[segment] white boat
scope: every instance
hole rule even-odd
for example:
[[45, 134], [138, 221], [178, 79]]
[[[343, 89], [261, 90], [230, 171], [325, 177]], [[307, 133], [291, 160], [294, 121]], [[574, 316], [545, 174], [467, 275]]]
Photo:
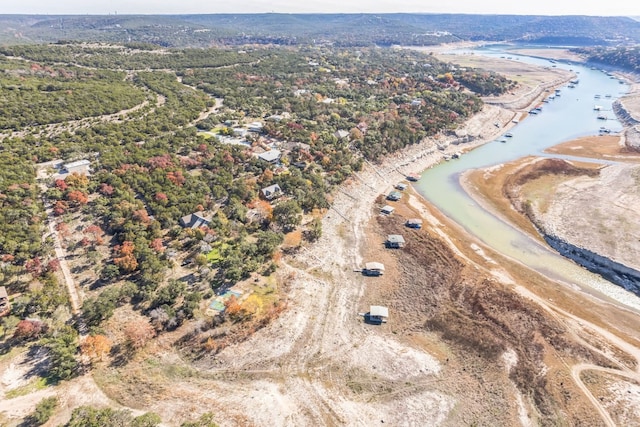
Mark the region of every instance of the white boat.
[[504, 136], [508, 138], [514, 137], [513, 136], [513, 134], [511, 133], [506, 133]]
[[594, 105], [593, 110], [596, 111], [601, 111], [603, 107], [599, 105]]

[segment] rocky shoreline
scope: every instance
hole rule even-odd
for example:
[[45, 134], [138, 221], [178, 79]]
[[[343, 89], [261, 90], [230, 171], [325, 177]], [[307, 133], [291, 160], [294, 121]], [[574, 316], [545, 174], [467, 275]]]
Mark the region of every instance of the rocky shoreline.
[[584, 268], [591, 272], [599, 275], [612, 283], [622, 287], [640, 297], [640, 271], [633, 269], [587, 249], [576, 246], [556, 236], [548, 234], [543, 234], [544, 240], [554, 249], [563, 256], [572, 260]]

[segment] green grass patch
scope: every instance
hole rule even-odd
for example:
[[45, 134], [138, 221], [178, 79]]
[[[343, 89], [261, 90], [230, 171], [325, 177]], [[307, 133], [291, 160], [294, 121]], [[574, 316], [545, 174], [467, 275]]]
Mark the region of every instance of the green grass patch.
[[221, 259], [221, 254], [229, 245], [225, 243], [222, 243], [212, 249], [206, 256], [208, 261], [211, 263], [218, 263]]
[[5, 398], [10, 399], [16, 398], [22, 396], [28, 395], [29, 394], [46, 388], [49, 384], [47, 379], [42, 377], [36, 377], [29, 382], [29, 383], [6, 392], [5, 394]]

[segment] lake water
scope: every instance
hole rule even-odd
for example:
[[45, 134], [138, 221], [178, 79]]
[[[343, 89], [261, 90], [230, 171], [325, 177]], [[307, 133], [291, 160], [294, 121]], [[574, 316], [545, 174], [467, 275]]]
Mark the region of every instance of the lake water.
[[[494, 249], [550, 277], [578, 287], [591, 289], [630, 307], [640, 311], [640, 298], [596, 275], [591, 273], [490, 214], [471, 199], [462, 189], [459, 182], [460, 173], [469, 169], [482, 168], [507, 162], [529, 155], [553, 156], [541, 153], [545, 148], [583, 136], [597, 135], [602, 125], [614, 132], [623, 129], [611, 110], [612, 102], [628, 91], [628, 86], [600, 71], [576, 64], [552, 63], [547, 60], [521, 56], [506, 52], [500, 48], [487, 48], [473, 53], [497, 57], [506, 56], [530, 63], [574, 70], [580, 82], [573, 88], [561, 86], [560, 95], [542, 105], [542, 111], [536, 115], [530, 115], [508, 131], [513, 135], [506, 143], [493, 141], [465, 154], [459, 159], [445, 162], [424, 172], [416, 187], [421, 194], [449, 217]], [[609, 120], [598, 120], [598, 114], [608, 115]], [[602, 106], [602, 110], [594, 111], [594, 105]]]

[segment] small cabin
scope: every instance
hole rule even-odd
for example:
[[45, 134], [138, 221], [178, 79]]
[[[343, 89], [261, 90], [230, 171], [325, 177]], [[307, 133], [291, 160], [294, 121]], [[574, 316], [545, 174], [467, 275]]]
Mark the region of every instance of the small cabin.
[[405, 222], [405, 226], [409, 228], [420, 229], [422, 226], [422, 221], [421, 219], [413, 218], [414, 219], [410, 219]]
[[391, 215], [395, 210], [395, 208], [391, 206], [387, 205], [386, 205], [381, 208], [381, 213], [387, 215]]
[[392, 191], [386, 196], [387, 200], [396, 201], [400, 200], [402, 198], [402, 194], [398, 191]]
[[401, 235], [388, 235], [385, 245], [388, 248], [403, 248], [405, 245], [405, 240], [403, 236]]
[[383, 264], [378, 262], [369, 262], [365, 264], [365, 267], [362, 271], [364, 275], [369, 276], [380, 276], [384, 274], [385, 269]]
[[378, 324], [385, 323], [388, 321], [389, 313], [388, 308], [383, 306], [370, 306], [370, 309], [365, 318], [368, 322]]
[[400, 191], [403, 191], [407, 189], [408, 188], [407, 184], [401, 183], [399, 183], [395, 185], [395, 188]]

